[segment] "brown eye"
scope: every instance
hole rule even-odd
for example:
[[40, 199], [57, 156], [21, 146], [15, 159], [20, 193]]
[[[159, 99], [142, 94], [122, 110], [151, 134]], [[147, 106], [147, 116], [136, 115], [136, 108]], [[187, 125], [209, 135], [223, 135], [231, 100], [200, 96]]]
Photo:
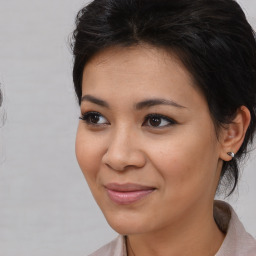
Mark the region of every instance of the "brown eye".
[[84, 121], [89, 124], [96, 125], [100, 125], [109, 124], [109, 123], [106, 118], [99, 113], [97, 112], [90, 112], [83, 114], [82, 117], [78, 118]]
[[149, 121], [148, 121], [151, 126], [156, 127], [160, 125], [161, 123], [161, 118], [157, 117], [153, 117], [149, 118]]
[[91, 123], [95, 123], [95, 124], [99, 122], [100, 118], [98, 114], [92, 114], [88, 116], [88, 121]]
[[151, 114], [146, 117], [144, 122], [143, 125], [155, 128], [161, 128], [166, 127], [171, 125], [176, 124], [176, 122], [168, 117], [157, 114]]

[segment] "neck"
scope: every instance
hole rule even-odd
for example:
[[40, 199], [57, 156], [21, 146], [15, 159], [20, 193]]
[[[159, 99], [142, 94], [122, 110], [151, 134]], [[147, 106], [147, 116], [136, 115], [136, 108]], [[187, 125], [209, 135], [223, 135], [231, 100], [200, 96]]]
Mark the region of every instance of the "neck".
[[174, 256], [178, 255], [189, 256], [199, 256], [197, 255], [211, 256], [215, 255], [220, 247], [224, 239], [224, 235], [217, 226], [214, 220], [212, 211], [208, 212], [203, 212], [199, 215], [191, 216], [186, 220], [182, 219], [178, 222], [151, 233], [130, 235], [127, 238], [127, 246], [128, 256], [140, 256], [144, 255], [151, 256]]

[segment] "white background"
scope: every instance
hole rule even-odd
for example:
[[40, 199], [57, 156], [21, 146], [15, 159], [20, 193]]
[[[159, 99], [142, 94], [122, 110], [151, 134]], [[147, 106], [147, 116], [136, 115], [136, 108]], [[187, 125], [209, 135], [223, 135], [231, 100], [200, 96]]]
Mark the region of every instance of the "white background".
[[[0, 256], [39, 256], [43, 255], [52, 256], [60, 255], [65, 256], [71, 255], [78, 256], [86, 255], [117, 235], [110, 229], [92, 198], [82, 174], [76, 162], [74, 150], [75, 133], [79, 114], [72, 83], [72, 58], [68, 44], [68, 38], [73, 28], [76, 13], [87, 2], [80, 0], [0, 0], [0, 82], [4, 90], [7, 119], [5, 126], [1, 128], [0, 145]], [[232, 204], [250, 233], [256, 236], [256, 154], [253, 153], [240, 182], [239, 189], [231, 199]], [[250, 22], [256, 29], [256, 0], [239, 0]]]

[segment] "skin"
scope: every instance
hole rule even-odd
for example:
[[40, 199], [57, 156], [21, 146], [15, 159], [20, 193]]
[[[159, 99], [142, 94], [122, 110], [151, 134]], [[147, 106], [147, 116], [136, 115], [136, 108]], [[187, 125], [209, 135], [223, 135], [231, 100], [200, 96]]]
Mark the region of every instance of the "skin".
[[[107, 49], [99, 53], [85, 66], [83, 75], [82, 88], [83, 99], [81, 105], [81, 116], [86, 115], [84, 119], [79, 122], [76, 144], [76, 153], [78, 162], [95, 199], [111, 227], [119, 233], [129, 236], [128, 255], [145, 255], [214, 255], [218, 250], [224, 238], [213, 218], [213, 201], [218, 183], [223, 160], [227, 161], [231, 159], [226, 152], [238, 149], [243, 139], [245, 129], [242, 123], [250, 117], [244, 118], [246, 110], [241, 112], [239, 124], [219, 132], [217, 139], [215, 128], [204, 96], [193, 82], [190, 74], [175, 56], [163, 50], [145, 45], [127, 48], [117, 47]], [[134, 183], [155, 188], [153, 192], [132, 204], [122, 205], [113, 202], [108, 195], [105, 185], [113, 182], [119, 184]], [[160, 104], [138, 108], [138, 103], [146, 100], [158, 98], [175, 102], [175, 104]], [[170, 121], [164, 118], [159, 118], [156, 127], [152, 119], [146, 119], [147, 115], [157, 113], [175, 121]], [[90, 111], [98, 112], [97, 120], [87, 115]], [[244, 128], [242, 132], [240, 126]]]

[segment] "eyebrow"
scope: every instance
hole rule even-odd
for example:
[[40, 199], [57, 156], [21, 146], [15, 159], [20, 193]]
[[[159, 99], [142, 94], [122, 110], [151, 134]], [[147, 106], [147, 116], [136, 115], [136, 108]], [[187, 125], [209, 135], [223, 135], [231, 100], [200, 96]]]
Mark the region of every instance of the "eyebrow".
[[[153, 106], [162, 105], [167, 105], [179, 108], [186, 108], [186, 107], [179, 104], [174, 101], [165, 99], [158, 98], [155, 98], [151, 99], [147, 99], [143, 101], [139, 102], [135, 104], [135, 108], [136, 110], [140, 110], [144, 108], [148, 108]], [[84, 101], [88, 101], [101, 106], [104, 107], [109, 108], [109, 104], [105, 101], [101, 99], [95, 97], [91, 95], [85, 95], [81, 98], [81, 102]]]
[[158, 105], [168, 105], [179, 108], [186, 108], [186, 107], [179, 104], [174, 101], [165, 99], [161, 99], [158, 98], [154, 99], [148, 99], [140, 102], [135, 105], [135, 109], [137, 110], [141, 110], [141, 109], [150, 107]]
[[109, 104], [103, 100], [102, 100], [90, 95], [85, 95], [81, 98], [81, 102], [86, 101], [88, 101], [101, 106], [104, 107], [109, 108]]

